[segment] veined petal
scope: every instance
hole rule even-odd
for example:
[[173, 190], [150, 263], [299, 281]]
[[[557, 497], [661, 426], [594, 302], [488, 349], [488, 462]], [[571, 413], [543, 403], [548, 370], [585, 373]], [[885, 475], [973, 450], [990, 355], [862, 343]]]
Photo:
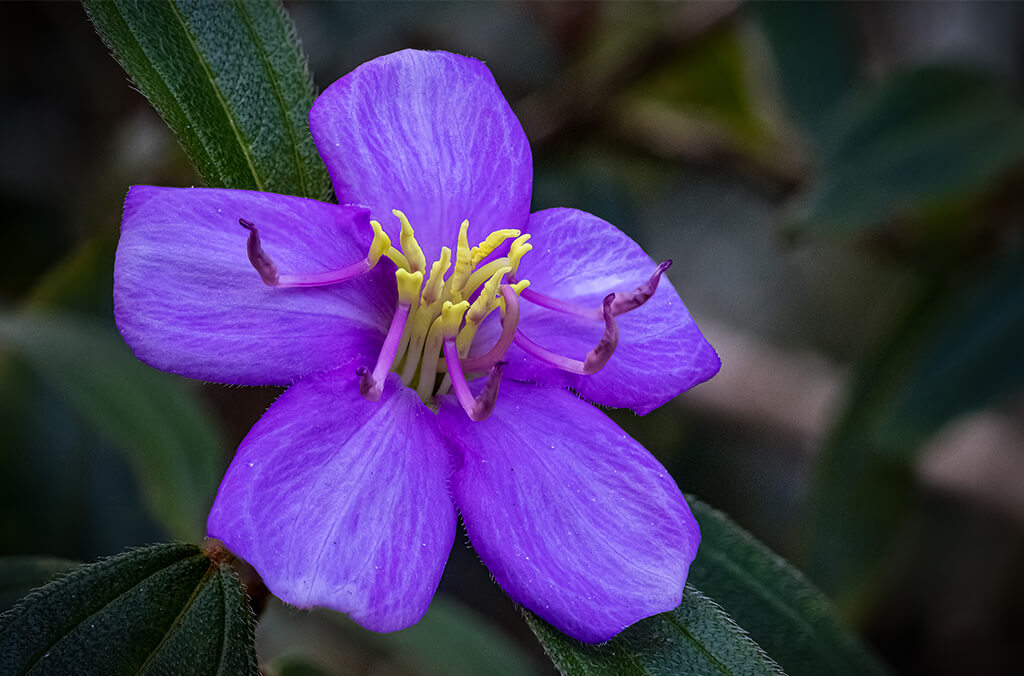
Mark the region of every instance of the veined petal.
[[[549, 209], [531, 215], [528, 227], [535, 248], [521, 260], [518, 278], [531, 280], [531, 288], [555, 298], [595, 309], [595, 320], [587, 320], [525, 302], [520, 303], [520, 326], [529, 337], [550, 351], [580, 359], [595, 346], [605, 328], [597, 313], [605, 296], [612, 292], [629, 292], [648, 280], [658, 265], [633, 241], [614, 226], [589, 213], [572, 209]], [[595, 374], [585, 376], [572, 374], [531, 358], [515, 346], [508, 351], [507, 377], [573, 388], [588, 400], [607, 406], [631, 408], [641, 414], [650, 412], [687, 389], [712, 377], [721, 368], [718, 356], [702, 334], [670, 282], [663, 276], [654, 294], [643, 306], [616, 317], [619, 329], [619, 344], [607, 364]], [[487, 345], [486, 337], [477, 339]]]
[[318, 149], [328, 167], [339, 201], [367, 205], [394, 241], [398, 241], [399, 223], [390, 210], [399, 208], [408, 215], [429, 262], [437, 258], [442, 245], [453, 246], [462, 220], [469, 219], [469, 241], [474, 244], [496, 228], [522, 228], [528, 218], [532, 184], [532, 159], [526, 136], [485, 65], [477, 60], [444, 52], [405, 50], [368, 61], [327, 88], [315, 102], [310, 113], [310, 128]]
[[440, 427], [458, 462], [450, 485], [474, 547], [497, 581], [511, 597], [569, 635], [587, 642], [603, 642], [639, 619], [677, 607], [699, 540], [699, 529], [673, 479], [651, 455], [600, 412], [565, 390], [506, 382], [490, 419], [472, 423], [450, 397], [441, 398]]
[[446, 487], [450, 465], [432, 412], [392, 373], [378, 402], [365, 401], [359, 394], [358, 379], [346, 369], [302, 379], [273, 405], [243, 441], [221, 485], [208, 521], [208, 532], [256, 568], [272, 594], [297, 607], [321, 606], [347, 613], [359, 624], [374, 631], [394, 631], [416, 623], [424, 614], [435, 591], [454, 538], [457, 517]]
[[247, 191], [193, 188], [184, 189], [134, 186], [126, 199], [114, 273], [115, 322], [138, 358], [159, 369], [201, 379], [236, 384], [288, 384], [306, 374], [346, 363], [359, 356], [372, 357], [379, 350], [395, 300], [394, 282], [386, 283], [386, 262], [364, 276], [334, 287], [297, 289], [271, 288], [264, 284], [246, 255], [247, 231], [239, 225], [239, 217], [257, 224], [265, 248], [282, 272], [314, 272], [333, 270], [365, 258], [372, 236], [366, 209], [328, 204], [302, 198]]

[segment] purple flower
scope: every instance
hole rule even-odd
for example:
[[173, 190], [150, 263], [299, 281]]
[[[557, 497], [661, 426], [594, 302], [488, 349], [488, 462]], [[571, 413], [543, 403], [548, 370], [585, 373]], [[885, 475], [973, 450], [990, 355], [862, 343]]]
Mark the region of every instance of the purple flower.
[[427, 609], [454, 540], [458, 509], [478, 555], [512, 598], [570, 635], [587, 642], [605, 641], [638, 619], [676, 607], [699, 542], [698, 527], [673, 479], [647, 451], [588, 403], [650, 411], [717, 372], [720, 362], [659, 267], [628, 236], [593, 215], [568, 208], [529, 213], [533, 169], [528, 141], [486, 67], [476, 60], [441, 52], [403, 51], [366, 63], [325, 90], [310, 111], [310, 128], [342, 206], [288, 196], [235, 190], [133, 187], [127, 196], [115, 272], [115, 310], [118, 326], [137, 357], [157, 368], [213, 382], [290, 385], [245, 438], [219, 489], [207, 530], [255, 567], [275, 595], [298, 607], [333, 607], [374, 631], [398, 630], [416, 622]]

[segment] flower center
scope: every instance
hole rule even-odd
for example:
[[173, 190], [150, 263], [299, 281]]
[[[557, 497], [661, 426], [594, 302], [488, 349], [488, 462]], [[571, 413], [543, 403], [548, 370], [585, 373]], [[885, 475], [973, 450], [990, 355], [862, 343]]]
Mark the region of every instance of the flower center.
[[[446, 357], [449, 342], [458, 361], [465, 360], [481, 323], [494, 311], [500, 309], [507, 322], [512, 321], [501, 286], [508, 285], [516, 296], [530, 284], [525, 280], [506, 285], [506, 278], [516, 274], [521, 258], [533, 248], [528, 242], [530, 236], [514, 229], [502, 229], [493, 232], [472, 249], [467, 240], [468, 220], [461, 223], [454, 259], [450, 248], [442, 247], [440, 257], [428, 266], [410, 223], [403, 212], [394, 209], [393, 214], [401, 221], [401, 248], [390, 246], [383, 254], [395, 262], [399, 301], [393, 328], [403, 322], [388, 369], [398, 373], [406, 386], [414, 388], [425, 403], [431, 404], [435, 395], [447, 393], [464, 372], [454, 375]], [[496, 365], [505, 350], [492, 361], [477, 359], [468, 364], [468, 371], [486, 371]], [[509, 239], [513, 240], [506, 255], [486, 260]], [[378, 222], [372, 221], [376, 239], [386, 237]], [[377, 378], [373, 385], [381, 385]]]
[[[583, 377], [597, 372], [609, 361], [618, 343], [619, 332], [615, 317], [643, 305], [653, 294], [670, 261], [662, 262], [648, 280], [630, 292], [608, 292], [599, 308], [587, 307], [528, 289], [529, 281], [515, 279], [523, 256], [531, 250], [530, 236], [514, 229], [498, 229], [472, 248], [467, 241], [468, 221], [461, 222], [453, 263], [451, 248], [442, 247], [439, 259], [429, 265], [404, 212], [392, 210], [401, 223], [400, 247], [394, 247], [378, 221], [371, 221], [374, 235], [366, 258], [336, 270], [280, 275], [271, 257], [264, 252], [256, 225], [241, 217], [238, 222], [249, 231], [247, 246], [248, 258], [266, 285], [273, 287], [314, 287], [342, 283], [372, 270], [383, 256], [395, 263], [398, 303], [374, 368], [358, 367], [361, 395], [374, 402], [380, 398], [389, 370], [399, 374], [404, 385], [415, 389], [423, 401], [433, 408], [435, 396], [453, 393], [471, 420], [482, 420], [489, 416], [497, 397], [505, 353], [513, 343], [534, 359]], [[584, 320], [604, 322], [604, 333], [595, 347], [581, 360], [557, 354], [530, 340], [519, 327], [519, 297], [540, 307]], [[482, 322], [496, 309], [501, 312], [501, 335], [485, 354], [467, 356]], [[486, 374], [486, 381], [474, 397], [465, 374]], [[508, 240], [512, 240], [505, 255], [493, 256]]]

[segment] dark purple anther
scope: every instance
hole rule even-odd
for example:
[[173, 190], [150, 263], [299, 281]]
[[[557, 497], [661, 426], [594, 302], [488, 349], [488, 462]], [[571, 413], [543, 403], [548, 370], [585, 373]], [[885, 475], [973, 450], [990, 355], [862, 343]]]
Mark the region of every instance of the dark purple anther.
[[369, 368], [362, 365], [356, 368], [356, 373], [360, 379], [359, 390], [362, 397], [370, 401], [378, 401], [382, 393], [382, 389], [381, 385], [373, 376]]
[[249, 261], [259, 274], [265, 284], [272, 287], [277, 286], [279, 282], [279, 277], [276, 266], [270, 257], [266, 255], [262, 248], [258, 231], [253, 223], [240, 217], [239, 224], [248, 230], [247, 251]]
[[665, 260], [657, 266], [656, 270], [648, 280], [631, 292], [614, 292], [614, 300], [611, 307], [612, 315], [617, 316], [643, 305], [656, 291], [660, 278], [672, 265], [672, 260]]
[[498, 362], [492, 366], [488, 373], [484, 388], [476, 398], [469, 416], [473, 421], [482, 421], [489, 417], [495, 405], [499, 390], [503, 367], [506, 362]]
[[587, 355], [584, 361], [583, 374], [588, 375], [598, 372], [609, 361], [617, 346], [619, 333], [612, 309], [616, 297], [620, 294], [612, 293], [604, 298], [602, 306], [603, 317], [606, 325], [605, 332], [599, 342]]

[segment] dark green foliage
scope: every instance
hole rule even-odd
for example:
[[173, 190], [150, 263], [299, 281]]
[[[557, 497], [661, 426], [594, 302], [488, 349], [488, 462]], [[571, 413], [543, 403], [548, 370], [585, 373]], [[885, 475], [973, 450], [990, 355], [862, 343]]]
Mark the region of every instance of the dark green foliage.
[[701, 528], [701, 545], [696, 559], [690, 569], [689, 582], [716, 600], [790, 676], [816, 676], [822, 674], [861, 676], [885, 672], [863, 649], [838, 619], [829, 601], [799, 572], [719, 512], [692, 497], [687, 498]]
[[97, 431], [111, 439], [124, 452], [144, 484], [153, 513], [165, 523], [173, 535], [183, 538], [198, 537], [221, 475], [224, 452], [217, 428], [192, 391], [180, 379], [157, 372], [137, 361], [116, 333], [95, 322], [68, 316], [0, 313], [0, 344], [18, 354], [70, 402]]
[[255, 673], [254, 622], [239, 581], [228, 565], [213, 562], [196, 545], [162, 544], [136, 549], [76, 570], [42, 587], [0, 618], [0, 671], [5, 674], [207, 674], [225, 676]]
[[858, 369], [857, 378], [843, 415], [822, 453], [807, 510], [808, 544], [806, 570], [827, 591], [839, 595], [841, 603], [866, 602], [863, 596], [886, 550], [898, 533], [913, 497], [911, 467], [927, 438], [953, 417], [994, 402], [1019, 388], [1024, 379], [1024, 365], [1019, 354], [1024, 341], [1024, 253], [1018, 252], [997, 264], [985, 277], [961, 289], [942, 281], [925, 294], [888, 342]]
[[839, 108], [823, 148], [817, 178], [792, 210], [789, 226], [796, 230], [826, 234], [857, 232], [877, 226], [894, 217], [922, 215], [982, 195], [1001, 175], [1024, 161], [1024, 109], [1000, 83], [989, 76], [961, 68], [930, 66], [903, 73], [862, 91]]
[[307, 116], [316, 94], [291, 22], [278, 4], [264, 0], [231, 0], [220, 2], [157, 0], [134, 2], [127, 0], [87, 0], [83, 3], [93, 24], [119, 63], [174, 131], [204, 179], [212, 187], [250, 189], [322, 199], [330, 193], [329, 178], [308, 131]]
[[691, 586], [686, 587], [681, 605], [674, 610], [651, 617], [630, 627], [611, 640], [598, 646], [588, 645], [567, 637], [530, 612], [524, 611], [528, 623], [547, 653], [561, 673], [567, 675], [652, 676], [687, 674], [726, 674], [750, 676], [761, 674], [783, 674], [781, 670], [716, 603]]
[[66, 572], [79, 564], [66, 559], [26, 556], [12, 556], [0, 558], [0, 614], [14, 606], [18, 600], [25, 596], [33, 589], [41, 586], [58, 574]]

